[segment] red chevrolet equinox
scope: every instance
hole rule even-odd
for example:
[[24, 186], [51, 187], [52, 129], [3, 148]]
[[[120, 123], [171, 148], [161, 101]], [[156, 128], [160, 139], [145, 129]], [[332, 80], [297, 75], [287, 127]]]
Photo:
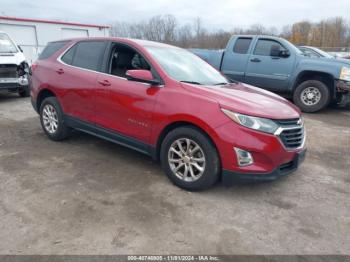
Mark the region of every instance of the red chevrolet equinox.
[[142, 152], [161, 162], [162, 167], [171, 181], [179, 187], [189, 190], [203, 190], [213, 185], [216, 181], [221, 180], [225, 183], [232, 181], [270, 181], [295, 171], [305, 156], [305, 132], [300, 112], [296, 107], [280, 96], [249, 85], [230, 81], [201, 59], [187, 51], [173, 46], [149, 41], [112, 38], [82, 38], [49, 43], [31, 69], [30, 89], [33, 107], [39, 114], [43, 130], [50, 139], [57, 141], [65, 139], [73, 128]]

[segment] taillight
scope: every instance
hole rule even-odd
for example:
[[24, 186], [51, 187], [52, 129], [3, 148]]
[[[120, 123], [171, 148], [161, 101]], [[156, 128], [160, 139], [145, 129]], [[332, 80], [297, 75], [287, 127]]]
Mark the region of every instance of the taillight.
[[29, 73], [31, 76], [33, 72], [34, 72], [38, 65], [34, 63], [33, 63], [30, 68]]

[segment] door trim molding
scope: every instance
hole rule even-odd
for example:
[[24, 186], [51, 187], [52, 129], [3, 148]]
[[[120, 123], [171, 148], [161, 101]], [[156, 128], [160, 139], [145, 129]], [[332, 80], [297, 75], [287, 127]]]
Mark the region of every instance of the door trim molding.
[[71, 116], [65, 115], [64, 118], [65, 123], [70, 127], [83, 132], [109, 141], [118, 144], [132, 149], [144, 154], [154, 157], [155, 153], [155, 146], [148, 144], [134, 138], [127, 136], [121, 134], [112, 130], [101, 127], [81, 120], [77, 118]]

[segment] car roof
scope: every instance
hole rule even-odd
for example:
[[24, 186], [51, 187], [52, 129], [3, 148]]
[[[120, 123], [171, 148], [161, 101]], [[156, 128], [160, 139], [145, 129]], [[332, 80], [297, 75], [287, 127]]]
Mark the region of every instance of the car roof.
[[231, 36], [234, 37], [256, 37], [263, 38], [278, 39], [283, 39], [283, 38], [276, 36], [266, 35], [260, 34], [262, 35], [258, 34], [245, 34], [241, 35], [239, 34], [235, 34]]
[[138, 45], [145, 47], [154, 47], [173, 48], [178, 48], [178, 47], [170, 45], [163, 43], [153, 41], [137, 39], [128, 38], [112, 37], [81, 37], [77, 38], [72, 38], [59, 40], [53, 42], [64, 41], [74, 41], [76, 42], [81, 41], [85, 41], [90, 40], [88, 41], [98, 40], [113, 41], [117, 41], [123, 43], [131, 43], [129, 44], [135, 43]]

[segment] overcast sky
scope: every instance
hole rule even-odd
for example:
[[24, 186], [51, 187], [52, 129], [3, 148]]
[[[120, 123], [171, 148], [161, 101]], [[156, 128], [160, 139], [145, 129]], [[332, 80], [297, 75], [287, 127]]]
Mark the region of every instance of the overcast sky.
[[0, 11], [1, 15], [30, 18], [53, 19], [74, 22], [109, 24], [116, 20], [129, 22], [140, 21], [159, 14], [172, 14], [178, 19], [179, 23], [192, 23], [195, 17], [201, 17], [205, 26], [214, 29], [224, 29], [228, 30], [232, 28], [241, 26], [246, 27], [252, 24], [260, 23], [267, 27], [276, 26], [279, 30], [283, 25], [306, 19], [312, 21], [317, 21], [324, 18], [338, 16], [342, 16], [348, 19], [350, 12], [350, 0], [288, 0], [191, 0], [97, 0], [1, 0]]

